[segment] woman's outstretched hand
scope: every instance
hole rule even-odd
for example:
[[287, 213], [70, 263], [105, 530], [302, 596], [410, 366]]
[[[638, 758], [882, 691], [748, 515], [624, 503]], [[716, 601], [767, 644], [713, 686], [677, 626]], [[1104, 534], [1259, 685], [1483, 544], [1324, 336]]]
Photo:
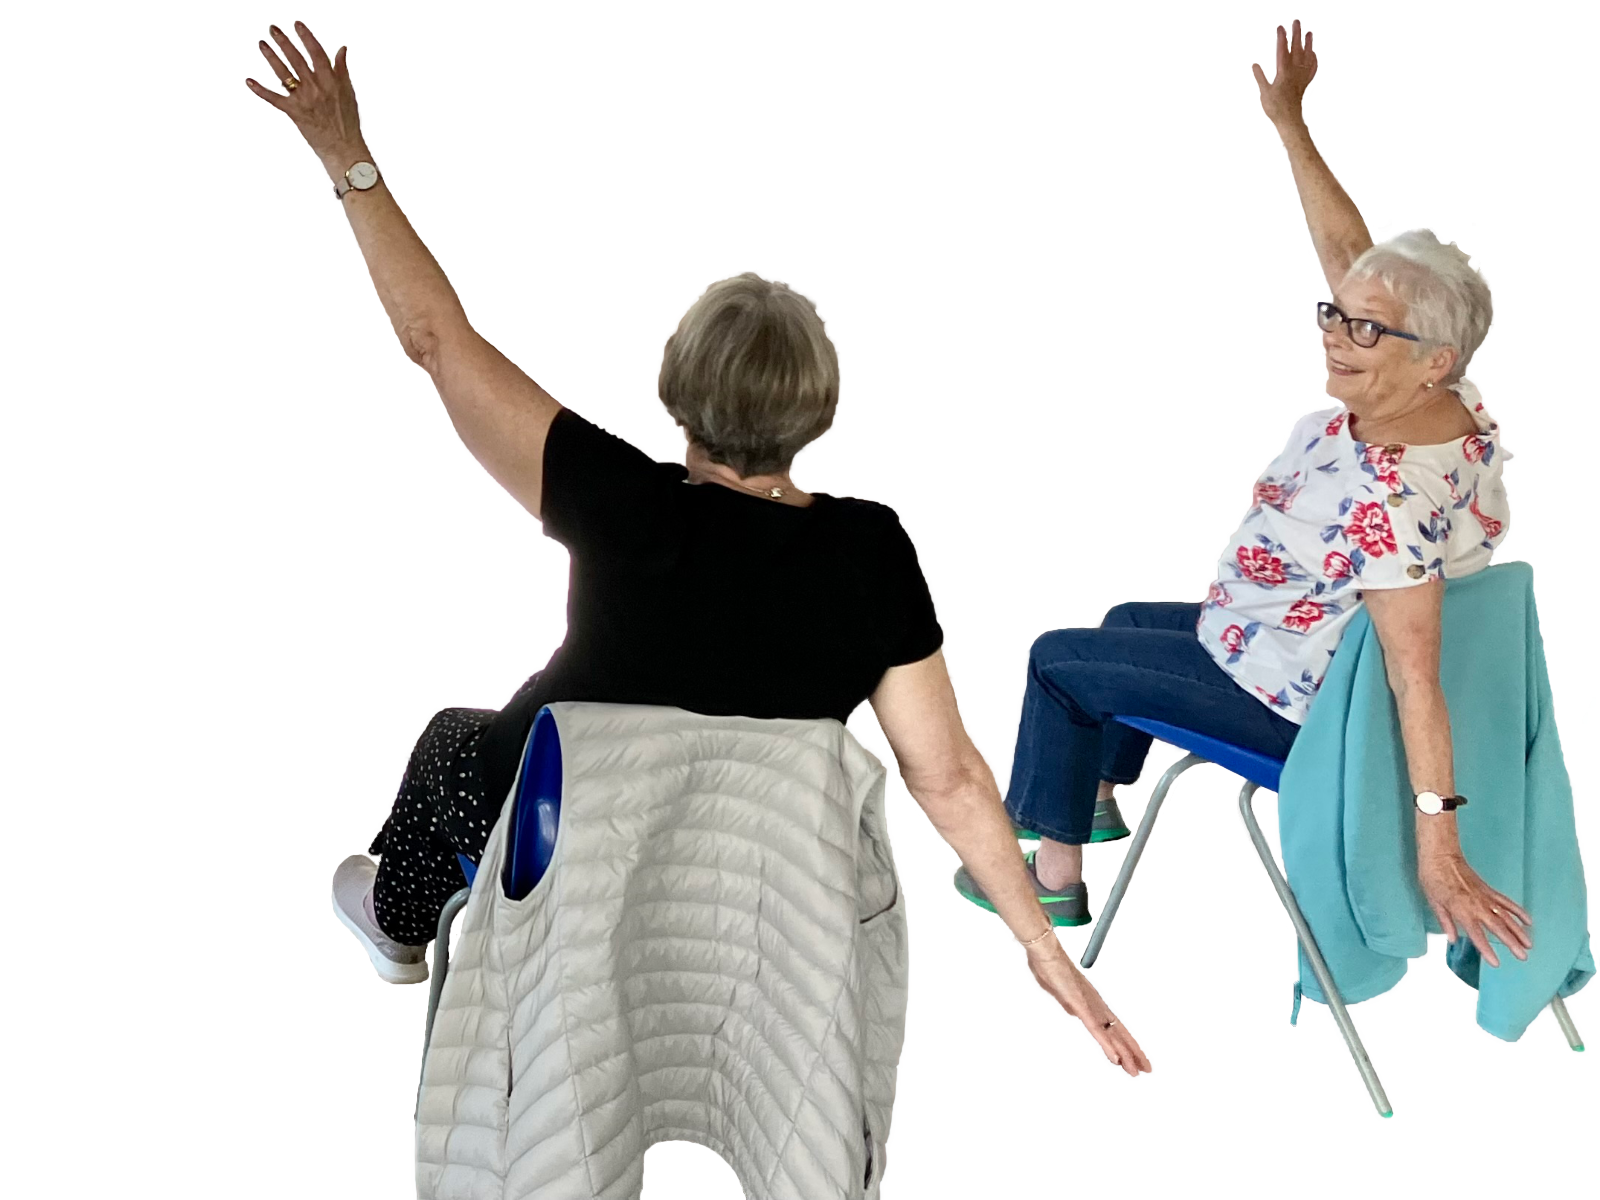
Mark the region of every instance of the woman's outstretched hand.
[[1058, 941], [1050, 937], [1036, 950], [1029, 948], [1027, 960], [1037, 982], [1071, 1015], [1079, 1019], [1098, 1043], [1109, 1061], [1133, 1077], [1152, 1070], [1149, 1061], [1130, 1032], [1119, 1022], [1096, 990], [1076, 968]]
[[258, 46], [287, 95], [279, 94], [249, 78], [246, 85], [263, 100], [288, 115], [320, 160], [338, 159], [340, 172], [351, 164], [341, 160], [348, 151], [363, 146], [357, 103], [346, 63], [346, 47], [341, 47], [332, 61], [304, 23], [296, 22], [294, 27], [305, 44], [310, 61], [278, 27], [272, 26], [269, 31], [288, 60], [287, 66], [265, 39]]
[[1532, 943], [1529, 931], [1531, 920], [1526, 912], [1508, 898], [1487, 885], [1459, 852], [1446, 850], [1435, 852], [1419, 846], [1419, 881], [1428, 902], [1450, 942], [1454, 943], [1463, 931], [1490, 966], [1497, 967], [1501, 964], [1488, 939], [1492, 933], [1519, 959], [1525, 959]]
[[1283, 26], [1277, 29], [1276, 75], [1269, 84], [1260, 64], [1253, 64], [1253, 70], [1260, 92], [1262, 107], [1275, 127], [1302, 121], [1302, 97], [1317, 71], [1317, 59], [1312, 47], [1312, 34], [1306, 32], [1302, 43], [1300, 21], [1294, 20], [1292, 38], [1287, 37]]

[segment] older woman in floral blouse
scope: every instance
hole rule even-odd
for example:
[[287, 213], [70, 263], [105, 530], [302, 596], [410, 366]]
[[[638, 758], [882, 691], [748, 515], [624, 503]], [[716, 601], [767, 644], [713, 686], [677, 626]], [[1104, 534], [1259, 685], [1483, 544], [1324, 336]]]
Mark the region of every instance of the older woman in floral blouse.
[[[1202, 604], [1130, 604], [1113, 609], [1100, 628], [1047, 632], [1033, 646], [1007, 806], [1015, 823], [1042, 836], [1029, 867], [1057, 924], [1090, 920], [1082, 873], [1082, 844], [1127, 835], [1115, 805], [1114, 786], [1136, 781], [1151, 739], [1107, 718], [1127, 714], [1159, 719], [1281, 758], [1286, 756], [1350, 619], [1364, 603], [1382, 643], [1414, 788], [1421, 887], [1453, 941], [1459, 928], [1495, 966], [1490, 933], [1520, 959], [1531, 944], [1526, 913], [1484, 883], [1462, 856], [1456, 828], [1451, 732], [1439, 675], [1442, 581], [1485, 568], [1509, 525], [1499, 430], [1464, 371], [1491, 324], [1490, 292], [1464, 253], [1421, 230], [1375, 246], [1359, 213], [1318, 154], [1302, 117], [1301, 98], [1317, 68], [1310, 38], [1295, 23], [1292, 41], [1279, 28], [1276, 79], [1255, 68], [1263, 106], [1282, 139], [1332, 298], [1317, 305], [1330, 394], [1339, 405], [1303, 418], [1253, 488], [1251, 507], [1227, 544], [1207, 598]], [[963, 871], [957, 885], [982, 904], [982, 893]]]

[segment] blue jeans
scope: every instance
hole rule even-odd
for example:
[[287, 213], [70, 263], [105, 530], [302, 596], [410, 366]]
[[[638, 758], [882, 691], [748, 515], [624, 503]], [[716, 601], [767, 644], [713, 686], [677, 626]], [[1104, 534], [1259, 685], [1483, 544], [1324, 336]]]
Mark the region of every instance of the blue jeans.
[[1099, 629], [1065, 629], [1043, 634], [1033, 643], [1006, 808], [1015, 824], [1062, 843], [1083, 844], [1090, 840], [1098, 783], [1131, 784], [1139, 778], [1152, 738], [1108, 719], [1115, 714], [1155, 719], [1284, 759], [1300, 727], [1277, 714], [1234, 682], [1202, 647], [1195, 631], [1200, 605], [1173, 603], [1131, 603], [1112, 608]]

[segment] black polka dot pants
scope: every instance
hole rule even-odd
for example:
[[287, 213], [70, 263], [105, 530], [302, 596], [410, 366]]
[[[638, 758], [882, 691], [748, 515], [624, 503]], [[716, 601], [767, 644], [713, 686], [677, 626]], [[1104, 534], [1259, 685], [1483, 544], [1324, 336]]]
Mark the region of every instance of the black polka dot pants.
[[493, 710], [454, 708], [437, 712], [416, 744], [390, 815], [369, 852], [380, 857], [374, 892], [374, 909], [380, 929], [392, 939], [406, 945], [423, 945], [435, 937], [439, 915], [447, 899], [466, 884], [457, 853], [478, 862], [501, 807], [485, 797], [477, 753], [482, 736], [497, 713]]

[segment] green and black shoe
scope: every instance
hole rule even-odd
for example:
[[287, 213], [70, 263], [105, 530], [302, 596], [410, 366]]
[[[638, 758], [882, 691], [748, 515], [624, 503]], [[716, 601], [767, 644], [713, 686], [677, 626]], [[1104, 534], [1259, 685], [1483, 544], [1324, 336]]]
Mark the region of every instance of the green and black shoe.
[[[1076, 926], [1089, 923], [1092, 919], [1088, 906], [1086, 885], [1080, 882], [1062, 889], [1047, 889], [1040, 883], [1034, 869], [1035, 850], [1025, 854], [1026, 865], [1035, 886], [1037, 896], [1055, 926]], [[963, 865], [955, 874], [954, 883], [959, 893], [969, 901], [991, 912], [995, 910]]]
[[[1117, 802], [1114, 798], [1109, 800], [1097, 801], [1093, 821], [1090, 842], [1095, 843], [1118, 840], [1130, 836], [1131, 832], [1122, 818]], [[1040, 835], [1036, 832], [1016, 826], [1013, 831], [1019, 840], [1040, 840]]]

